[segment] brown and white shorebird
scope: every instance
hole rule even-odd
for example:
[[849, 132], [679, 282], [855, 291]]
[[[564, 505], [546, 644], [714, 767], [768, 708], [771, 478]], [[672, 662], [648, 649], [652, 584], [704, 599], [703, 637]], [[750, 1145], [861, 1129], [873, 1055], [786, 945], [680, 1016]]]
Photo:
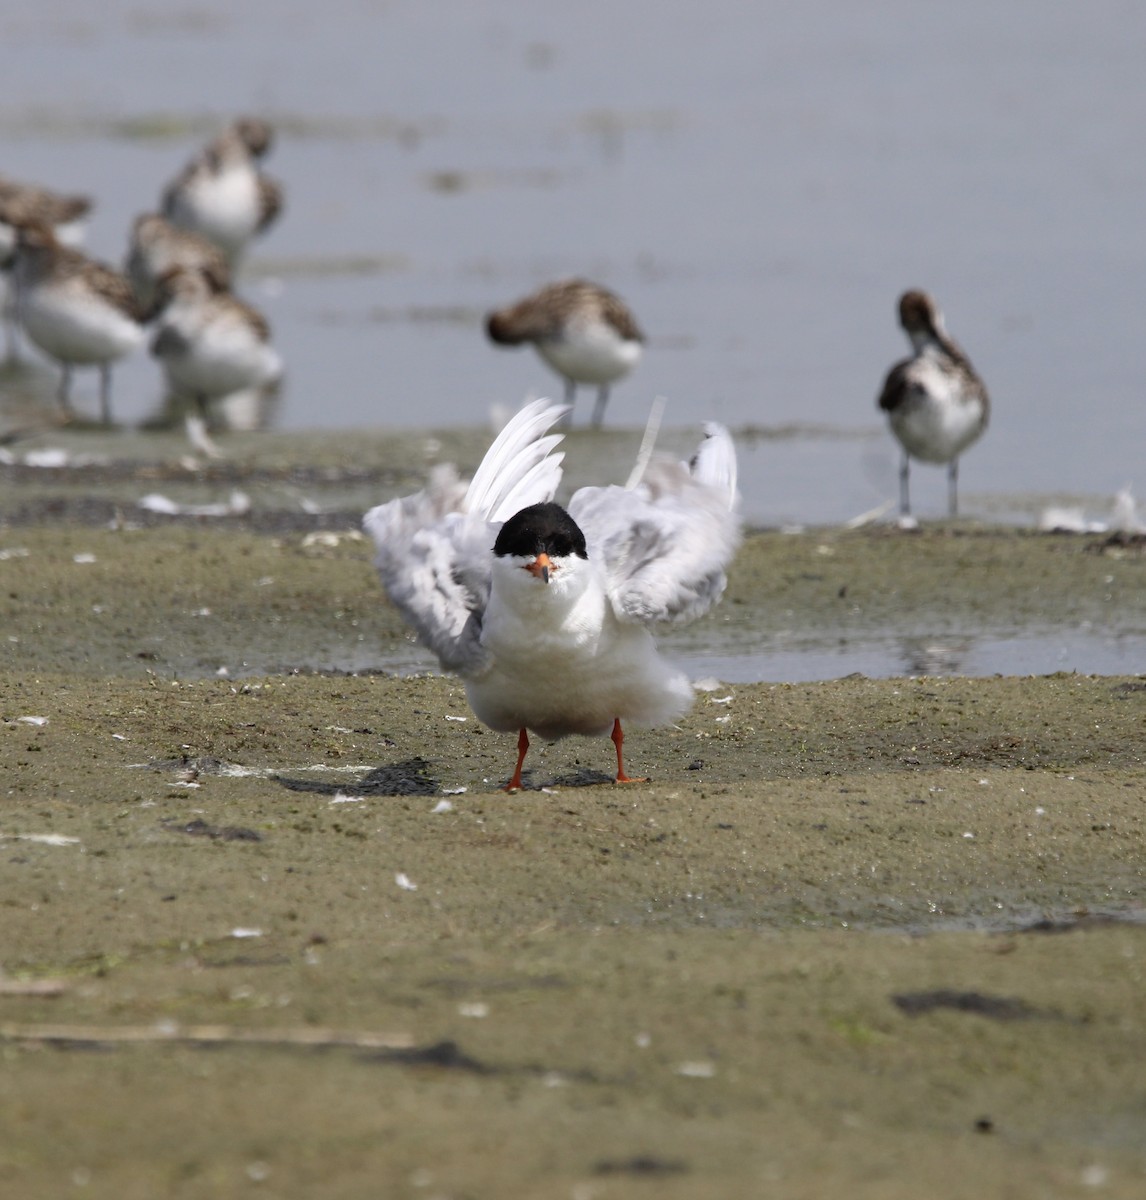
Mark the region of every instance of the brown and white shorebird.
[[272, 145], [272, 126], [258, 118], [240, 118], [207, 145], [164, 190], [161, 211], [176, 226], [202, 234], [221, 248], [233, 267], [239, 261], [249, 242], [268, 228], [282, 208], [282, 188], [277, 182], [260, 172], [259, 163]]
[[127, 278], [104, 264], [60, 243], [48, 225], [35, 221], [19, 226], [14, 268], [21, 323], [33, 343], [62, 366], [59, 401], [66, 415], [71, 415], [70, 387], [73, 367], [97, 365], [100, 371], [100, 410], [103, 423], [111, 423], [110, 376], [112, 364], [140, 346], [144, 340], [143, 316]]
[[598, 385], [598, 394], [591, 421], [593, 428], [601, 426], [611, 384], [629, 373], [641, 358], [645, 338], [628, 307], [612, 291], [578, 278], [550, 284], [513, 305], [487, 314], [486, 325], [488, 336], [498, 345], [514, 346], [530, 342], [545, 361], [566, 380], [565, 400], [572, 407], [578, 383]]
[[230, 264], [220, 248], [201, 234], [175, 226], [163, 216], [154, 213], [139, 215], [133, 224], [131, 239], [124, 269], [144, 310], [152, 310], [158, 297], [158, 282], [167, 273], [178, 267], [194, 270], [202, 270], [219, 289], [229, 289], [231, 285]]
[[193, 399], [201, 419], [205, 422], [209, 401], [243, 390], [273, 386], [281, 379], [283, 368], [281, 358], [270, 343], [270, 327], [261, 313], [223, 288], [205, 270], [177, 267], [165, 274], [158, 283], [158, 324], [150, 346], [151, 353], [161, 362], [173, 391]]
[[899, 301], [899, 319], [912, 344], [914, 355], [894, 365], [885, 379], [877, 405], [888, 414], [891, 428], [903, 449], [900, 477], [900, 506], [902, 515], [910, 515], [909, 484], [910, 459], [948, 465], [949, 515], [957, 516], [957, 485], [959, 456], [983, 434], [989, 419], [989, 397], [985, 386], [962, 348], [948, 335], [938, 305], [927, 292], [913, 289], [903, 293]]
[[35, 185], [23, 184], [0, 175], [0, 307], [3, 311], [7, 343], [7, 358], [10, 362], [17, 357], [17, 305], [14, 283], [11, 277], [14, 264], [18, 227], [31, 221], [38, 221], [50, 227], [58, 240], [65, 245], [76, 246], [83, 240], [85, 220], [92, 206], [92, 200], [84, 195], [59, 193]]

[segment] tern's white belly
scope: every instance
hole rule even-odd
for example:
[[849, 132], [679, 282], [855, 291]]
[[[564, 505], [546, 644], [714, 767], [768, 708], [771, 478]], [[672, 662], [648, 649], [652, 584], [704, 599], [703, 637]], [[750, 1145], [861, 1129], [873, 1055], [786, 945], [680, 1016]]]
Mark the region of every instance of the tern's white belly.
[[656, 725], [674, 720], [690, 707], [693, 693], [686, 677], [658, 657], [652, 636], [643, 626], [618, 624], [608, 608], [595, 614], [571, 612], [559, 628], [548, 627], [540, 631], [510, 613], [488, 613], [482, 643], [493, 653], [493, 665], [481, 678], [466, 681], [467, 696], [476, 716], [493, 729], [506, 732], [527, 728], [549, 740], [572, 734], [607, 734], [615, 718], [644, 725]]

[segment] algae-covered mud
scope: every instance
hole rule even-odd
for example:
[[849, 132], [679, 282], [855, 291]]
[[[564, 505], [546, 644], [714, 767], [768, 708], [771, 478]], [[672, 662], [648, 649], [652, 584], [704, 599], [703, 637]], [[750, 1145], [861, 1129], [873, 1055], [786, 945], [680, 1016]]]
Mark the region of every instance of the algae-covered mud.
[[[388, 671], [420, 661], [371, 576], [368, 547], [352, 535], [357, 492], [406, 488], [419, 463], [363, 483], [324, 467], [347, 497], [308, 514], [287, 489], [312, 489], [320, 470], [177, 479], [175, 468], [129, 464], [48, 478], [28, 470], [7, 475], [0, 564], [4, 647], [0, 702], [0, 1194], [24, 1197], [560, 1197], [977, 1197], [1140, 1196], [1146, 1186], [1146, 931], [1143, 898], [1146, 689], [1132, 661], [1120, 675], [853, 678], [793, 684], [769, 675], [704, 691], [677, 727], [630, 731], [626, 758], [648, 783], [612, 785], [609, 741], [569, 740], [531, 756], [526, 790], [504, 794], [514, 740], [481, 729], [455, 680]], [[1143, 628], [1143, 561], [1137, 546], [953, 525], [906, 536], [890, 530], [750, 535], [718, 616], [669, 646], [688, 660], [724, 647], [907, 629], [927, 640], [1104, 622], [1127, 637]], [[143, 490], [199, 505], [234, 484], [256, 501], [226, 517], [163, 516], [135, 504]]]

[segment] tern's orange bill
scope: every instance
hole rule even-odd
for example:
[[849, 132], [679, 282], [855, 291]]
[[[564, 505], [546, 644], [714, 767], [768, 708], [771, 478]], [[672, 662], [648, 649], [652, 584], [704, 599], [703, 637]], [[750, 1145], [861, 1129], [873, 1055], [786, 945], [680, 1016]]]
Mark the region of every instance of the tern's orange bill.
[[547, 554], [543, 552], [536, 556], [533, 561], [526, 565], [526, 569], [531, 573], [542, 578], [543, 582], [548, 583], [550, 572], [553, 567], [553, 563]]

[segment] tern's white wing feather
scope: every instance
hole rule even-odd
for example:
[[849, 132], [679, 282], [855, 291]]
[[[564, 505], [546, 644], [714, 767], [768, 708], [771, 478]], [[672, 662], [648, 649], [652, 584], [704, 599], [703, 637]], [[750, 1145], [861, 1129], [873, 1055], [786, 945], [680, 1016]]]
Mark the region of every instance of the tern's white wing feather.
[[469, 677], [480, 675], [489, 666], [489, 656], [481, 644], [482, 622], [490, 588], [491, 550], [500, 524], [521, 507], [551, 499], [561, 479], [561, 456], [550, 453], [562, 437], [545, 433], [568, 409], [539, 400], [525, 407], [511, 420], [487, 452], [467, 489], [451, 465], [435, 468], [424, 490], [373, 508], [365, 515], [364, 526], [376, 545], [375, 564], [388, 595], [445, 668]]
[[716, 424], [706, 426], [706, 439], [689, 465], [654, 457], [637, 487], [595, 487], [579, 489], [569, 504], [569, 512], [584, 531], [592, 556], [603, 560], [611, 603], [619, 619], [648, 623], [663, 621], [684, 622], [704, 614], [721, 595], [726, 583], [725, 570], [740, 540], [735, 447], [727, 430]]
[[507, 424], [487, 451], [470, 484], [463, 503], [464, 511], [500, 524], [521, 509], [531, 504], [551, 500], [560, 483], [563, 454], [551, 454], [552, 450], [562, 441], [563, 434], [543, 436], [557, 421], [569, 412], [569, 406], [556, 404], [545, 399], [539, 399], [524, 406]]

